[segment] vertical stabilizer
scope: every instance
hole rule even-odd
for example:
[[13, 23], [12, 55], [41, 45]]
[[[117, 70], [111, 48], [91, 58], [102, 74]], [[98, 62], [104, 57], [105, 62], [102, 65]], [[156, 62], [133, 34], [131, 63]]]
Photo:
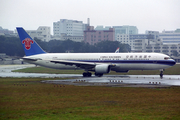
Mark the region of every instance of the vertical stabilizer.
[[118, 47], [115, 52], [115, 53], [119, 53], [119, 47]]
[[43, 52], [45, 51], [32, 39], [22, 27], [18, 27], [16, 28], [21, 41], [21, 43], [24, 49], [26, 56], [30, 56], [33, 55], [46, 53], [47, 52]]

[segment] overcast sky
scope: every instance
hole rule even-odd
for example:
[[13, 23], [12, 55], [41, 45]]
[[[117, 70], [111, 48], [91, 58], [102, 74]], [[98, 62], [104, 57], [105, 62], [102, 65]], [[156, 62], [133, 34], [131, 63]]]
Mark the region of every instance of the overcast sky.
[[53, 22], [57, 22], [61, 19], [70, 19], [74, 20], [83, 21], [83, 23], [87, 23], [87, 18], [90, 18], [90, 25], [95, 26], [99, 25], [108, 26], [120, 26], [124, 25], [137, 26], [139, 33], [145, 33], [146, 30], [152, 30], [161, 32], [164, 30], [175, 30], [180, 27], [180, 0], [0, 0], [0, 26], [6, 29], [13, 30], [17, 27], [23, 27], [28, 30], [36, 30], [40, 26], [50, 26], [52, 32], [53, 26]]

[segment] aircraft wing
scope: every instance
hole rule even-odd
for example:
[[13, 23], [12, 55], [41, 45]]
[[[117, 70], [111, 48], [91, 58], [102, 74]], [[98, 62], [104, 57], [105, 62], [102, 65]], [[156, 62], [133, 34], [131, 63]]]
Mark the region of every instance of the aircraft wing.
[[96, 63], [88, 62], [77, 61], [63, 60], [51, 60], [50, 62], [62, 64], [69, 65], [73, 66], [71, 65], [76, 65], [76, 66], [81, 68], [84, 69], [91, 69], [95, 67], [96, 65]]
[[95, 63], [91, 62], [86, 62], [80, 61], [66, 60], [50, 60], [50, 62], [62, 64], [69, 65], [75, 65], [80, 68], [85, 69], [91, 69], [95, 67], [97, 65], [104, 64], [106, 63], [97, 63], [93, 62]]

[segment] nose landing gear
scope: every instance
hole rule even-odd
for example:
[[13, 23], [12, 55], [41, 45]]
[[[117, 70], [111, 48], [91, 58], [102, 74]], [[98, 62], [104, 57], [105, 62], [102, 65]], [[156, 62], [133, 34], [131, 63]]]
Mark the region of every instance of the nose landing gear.
[[163, 71], [165, 70], [161, 69], [160, 72], [160, 77], [162, 80], [163, 76]]

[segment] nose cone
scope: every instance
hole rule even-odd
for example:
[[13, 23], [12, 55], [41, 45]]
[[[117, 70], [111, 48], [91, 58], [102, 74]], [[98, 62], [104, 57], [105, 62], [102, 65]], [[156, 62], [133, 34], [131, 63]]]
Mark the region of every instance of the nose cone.
[[176, 64], [175, 60], [172, 59], [170, 63], [171, 67], [172, 66]]

